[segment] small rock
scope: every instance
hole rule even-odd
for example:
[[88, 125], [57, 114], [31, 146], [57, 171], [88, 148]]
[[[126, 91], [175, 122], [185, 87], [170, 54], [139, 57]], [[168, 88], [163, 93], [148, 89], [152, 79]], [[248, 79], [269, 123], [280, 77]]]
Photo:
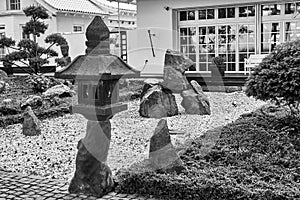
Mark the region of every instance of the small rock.
[[43, 93], [43, 96], [47, 98], [49, 97], [51, 98], [57, 96], [61, 98], [66, 97], [73, 97], [71, 96], [75, 95], [75, 91], [71, 90], [68, 86], [61, 84], [60, 85], [56, 85], [50, 88]]
[[139, 111], [140, 115], [144, 117], [155, 118], [159, 118], [173, 116], [178, 115], [178, 108], [176, 102], [175, 97], [170, 90], [167, 89], [162, 87], [163, 86], [156, 84], [158, 85], [145, 84], [141, 95], [141, 101]]
[[187, 114], [210, 115], [211, 113], [210, 108], [210, 104], [208, 99], [204, 93], [198, 94], [192, 89], [189, 90], [183, 91], [181, 95], [183, 98], [181, 105], [184, 107]]
[[4, 92], [7, 88], [8, 86], [8, 84], [4, 81], [0, 81], [0, 93]]
[[27, 106], [27, 107], [24, 114], [23, 129], [23, 134], [27, 136], [33, 136], [40, 135], [41, 133], [41, 123], [39, 119], [36, 116], [32, 110], [30, 106]]
[[28, 97], [25, 101], [26, 102], [21, 103], [20, 107], [21, 107], [22, 110], [26, 109], [27, 106], [31, 106], [32, 108], [36, 108], [40, 106], [42, 106], [43, 103], [41, 102], [43, 101], [42, 97], [36, 95], [32, 95]]
[[159, 170], [157, 169], [169, 171], [175, 171], [179, 174], [185, 168], [182, 161], [177, 154], [175, 149], [171, 142], [171, 138], [169, 132], [169, 131], [166, 120], [162, 119], [163, 120], [160, 120], [155, 130], [153, 135], [150, 140], [150, 142], [149, 159], [153, 168]]

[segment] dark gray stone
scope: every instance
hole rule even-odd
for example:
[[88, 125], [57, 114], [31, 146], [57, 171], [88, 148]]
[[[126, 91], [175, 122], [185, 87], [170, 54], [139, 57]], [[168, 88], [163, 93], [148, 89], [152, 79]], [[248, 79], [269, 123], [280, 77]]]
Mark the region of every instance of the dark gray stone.
[[26, 109], [27, 106], [31, 106], [33, 108], [37, 108], [41, 106], [42, 106], [43, 102], [43, 101], [42, 97], [35, 95], [31, 95], [33, 96], [29, 96], [25, 101], [26, 102], [21, 103], [20, 107], [21, 107], [22, 110]]
[[184, 73], [186, 70], [194, 65], [194, 62], [189, 58], [181, 53], [177, 51], [174, 51], [169, 49], [166, 51], [165, 58], [165, 66], [171, 66], [178, 71], [182, 73]]
[[173, 95], [171, 90], [165, 88], [158, 84], [145, 84], [141, 95], [141, 101], [139, 111], [140, 115], [144, 117], [154, 118], [158, 118], [167, 117], [178, 115], [178, 108], [176, 103], [175, 96]]
[[40, 135], [41, 133], [41, 123], [39, 119], [36, 116], [32, 110], [30, 106], [27, 106], [27, 107], [24, 114], [23, 129], [23, 134], [27, 136], [33, 136]]
[[71, 97], [75, 95], [75, 91], [72, 90], [67, 86], [63, 84], [59, 84], [61, 85], [56, 85], [50, 88], [43, 93], [43, 97], [47, 98], [60, 97], [60, 98], [67, 97]]
[[181, 104], [184, 108], [187, 114], [210, 115], [211, 114], [210, 105], [209, 101], [207, 97], [204, 93], [197, 94], [193, 89], [192, 89], [181, 92], [181, 96], [183, 97]]
[[175, 171], [178, 173], [185, 169], [185, 168], [182, 161], [177, 154], [175, 149], [171, 142], [171, 138], [169, 132], [169, 131], [166, 120], [162, 119], [163, 120], [160, 120], [155, 130], [153, 135], [150, 140], [149, 160], [153, 168], [157, 170], [164, 170], [169, 172], [171, 171]]
[[77, 147], [78, 151], [76, 159], [76, 169], [75, 174], [70, 184], [68, 189], [70, 193], [80, 194], [84, 194], [90, 196], [101, 197], [106, 194], [107, 194], [113, 190], [114, 183], [112, 177], [112, 173], [109, 167], [104, 163], [99, 161], [92, 155], [89, 152], [80, 140]]

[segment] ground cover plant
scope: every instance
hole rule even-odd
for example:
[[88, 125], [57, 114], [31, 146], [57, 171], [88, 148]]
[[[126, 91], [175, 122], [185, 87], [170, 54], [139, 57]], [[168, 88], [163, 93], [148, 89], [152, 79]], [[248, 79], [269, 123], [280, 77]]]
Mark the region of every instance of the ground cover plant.
[[[300, 198], [300, 139], [299, 135], [300, 129], [300, 117], [291, 117], [286, 110], [275, 112], [276, 108], [270, 107], [267, 112], [258, 111], [244, 115], [233, 123], [229, 124], [222, 128], [221, 133], [214, 146], [208, 154], [203, 154], [203, 148], [206, 143], [213, 142], [208, 138], [213, 138], [213, 134], [217, 134], [217, 132], [211, 132], [203, 138], [199, 138], [193, 141], [181, 156], [182, 159], [187, 168], [182, 174], [170, 174], [162, 172], [155, 173], [155, 172], [142, 169], [130, 168], [118, 172], [117, 183], [117, 192], [135, 193], [153, 195], [158, 198], [167, 199], [234, 199], [278, 199], [282, 200], [287, 199], [296, 199]], [[275, 113], [265, 115], [271, 111]]]

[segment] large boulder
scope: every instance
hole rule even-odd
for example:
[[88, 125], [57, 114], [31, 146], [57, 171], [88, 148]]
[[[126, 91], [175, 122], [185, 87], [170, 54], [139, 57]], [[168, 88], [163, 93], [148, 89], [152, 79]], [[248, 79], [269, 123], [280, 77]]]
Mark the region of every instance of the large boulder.
[[36, 95], [33, 95], [29, 96], [23, 103], [22, 102], [20, 106], [22, 110], [26, 109], [27, 106], [30, 106], [35, 109], [36, 108], [40, 107], [41, 105], [42, 107], [43, 101], [42, 97]]
[[78, 151], [76, 159], [76, 169], [75, 174], [69, 186], [69, 192], [77, 194], [84, 194], [90, 196], [101, 197], [106, 194], [113, 190], [114, 183], [112, 177], [112, 173], [109, 167], [103, 162], [97, 160], [87, 149], [83, 143], [80, 140], [77, 147]]
[[181, 172], [185, 168], [182, 161], [176, 152], [175, 148], [174, 147], [171, 142], [171, 138], [169, 132], [169, 131], [166, 120], [162, 119], [163, 120], [160, 120], [155, 130], [153, 135], [150, 140], [149, 160], [153, 168], [157, 170], [174, 171], [178, 172], [177, 173]]
[[199, 93], [201, 94], [196, 93], [193, 89], [189, 89], [189, 90], [184, 91], [180, 94], [183, 98], [181, 104], [184, 108], [187, 114], [210, 115], [211, 114], [210, 105], [209, 101], [207, 97], [204, 93]]
[[176, 102], [175, 97], [170, 90], [165, 88], [158, 84], [145, 84], [141, 95], [141, 101], [139, 111], [140, 115], [144, 117], [154, 118], [158, 118], [167, 117], [178, 115], [178, 108]]
[[5, 80], [8, 76], [6, 72], [2, 70], [0, 70], [0, 80]]
[[33, 136], [40, 135], [41, 133], [41, 123], [39, 119], [36, 116], [32, 110], [30, 106], [28, 106], [25, 111], [24, 115], [23, 128], [23, 134], [26, 136]]
[[61, 98], [66, 97], [71, 97], [75, 95], [75, 91], [72, 90], [67, 86], [63, 84], [59, 84], [61, 85], [56, 85], [50, 88], [43, 93], [43, 96], [46, 98], [52, 98], [56, 96]]
[[166, 55], [165, 53], [164, 74], [164, 79], [163, 83], [165, 87], [166, 87], [174, 92], [179, 93], [189, 88], [189, 84], [184, 74], [186, 70], [194, 65], [193, 61], [186, 56], [177, 51], [167, 50]]

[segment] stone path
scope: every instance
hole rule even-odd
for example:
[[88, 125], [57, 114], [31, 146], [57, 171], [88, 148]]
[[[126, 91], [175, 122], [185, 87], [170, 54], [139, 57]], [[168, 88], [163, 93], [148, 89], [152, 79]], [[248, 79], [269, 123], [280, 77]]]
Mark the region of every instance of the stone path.
[[8, 200], [12, 199], [15, 200], [35, 200], [33, 199], [41, 200], [45, 199], [50, 200], [62, 199], [79, 200], [156, 200], [153, 198], [149, 198], [141, 197], [137, 195], [119, 194], [113, 192], [106, 195], [101, 198], [92, 197], [83, 195], [69, 194], [67, 190], [69, 185], [58, 180], [51, 180], [39, 177], [31, 176], [27, 176], [20, 174], [2, 171], [0, 169], [0, 200]]

